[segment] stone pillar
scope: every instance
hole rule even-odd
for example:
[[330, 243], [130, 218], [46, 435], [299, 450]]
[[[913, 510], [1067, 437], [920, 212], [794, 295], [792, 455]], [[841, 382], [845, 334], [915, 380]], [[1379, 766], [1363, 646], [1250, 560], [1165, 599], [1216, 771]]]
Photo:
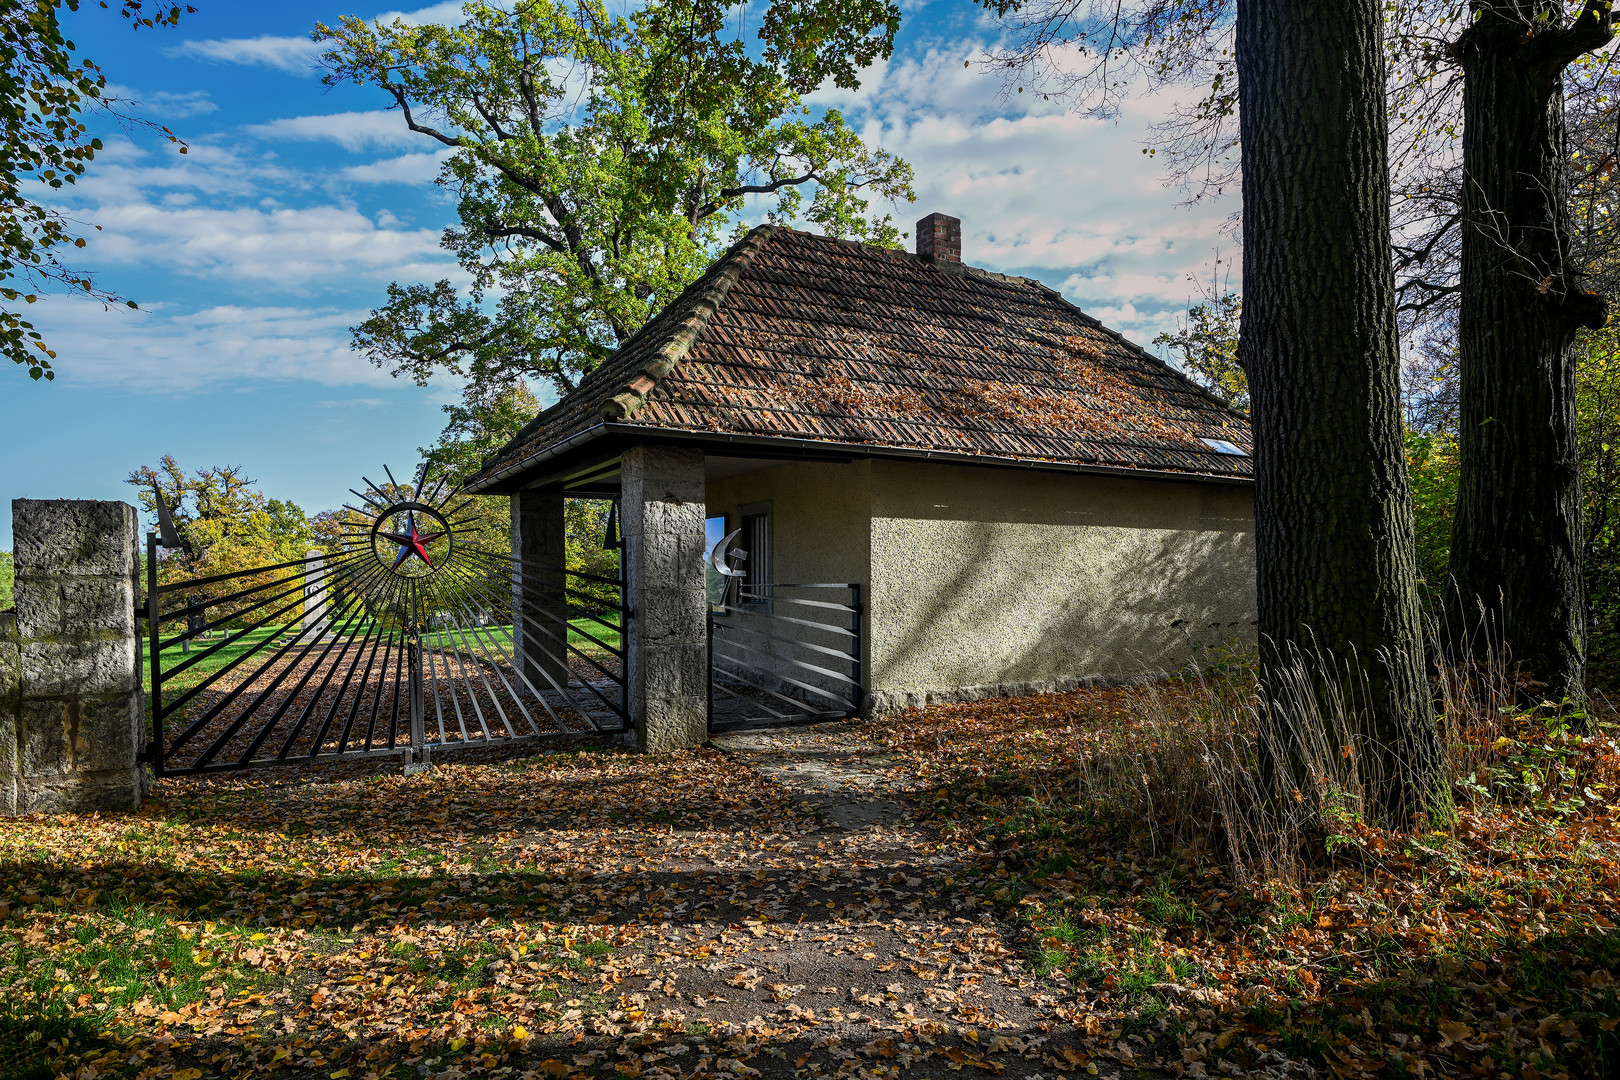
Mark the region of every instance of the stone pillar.
[[510, 499], [513, 556], [517, 559], [513, 572], [513, 653], [522, 665], [524, 677], [536, 688], [545, 691], [553, 682], [566, 686], [570, 675], [566, 653], [568, 618], [565, 569], [567, 560], [563, 494], [560, 489], [538, 489], [519, 492]]
[[[146, 774], [137, 758], [147, 736], [137, 643], [137, 518], [134, 508], [122, 502], [13, 500], [18, 675], [11, 735], [15, 775], [13, 813], [131, 810], [140, 805]], [[0, 644], [0, 684], [4, 684], [4, 646]]]
[[623, 452], [620, 514], [629, 604], [632, 614], [627, 650], [630, 714], [638, 750], [655, 753], [704, 744], [707, 738], [708, 663], [704, 559], [705, 486], [703, 453], [696, 449], [637, 446]]
[[327, 631], [327, 612], [328, 580], [322, 577], [324, 562], [323, 551], [311, 550], [305, 553], [312, 561], [305, 564], [304, 575], [302, 628], [309, 633], [306, 642], [319, 637]]
[[16, 614], [14, 610], [0, 611], [0, 816], [13, 816], [20, 813], [19, 802], [20, 759], [17, 737], [17, 726], [21, 695], [21, 665]]

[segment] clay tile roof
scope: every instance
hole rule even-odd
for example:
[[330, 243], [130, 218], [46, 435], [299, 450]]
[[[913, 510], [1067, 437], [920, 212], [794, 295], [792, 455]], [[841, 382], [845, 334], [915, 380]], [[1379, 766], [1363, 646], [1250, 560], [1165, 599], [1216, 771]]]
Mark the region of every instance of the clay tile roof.
[[757, 227], [573, 391], [530, 423], [482, 469], [472, 488], [487, 486], [604, 424], [688, 432], [771, 436], [890, 448], [1227, 477], [1252, 477], [1251, 457], [1219, 453], [1200, 439], [1221, 440], [1253, 453], [1248, 420], [1157, 358], [1137, 347], [1037, 282], [778, 227]]

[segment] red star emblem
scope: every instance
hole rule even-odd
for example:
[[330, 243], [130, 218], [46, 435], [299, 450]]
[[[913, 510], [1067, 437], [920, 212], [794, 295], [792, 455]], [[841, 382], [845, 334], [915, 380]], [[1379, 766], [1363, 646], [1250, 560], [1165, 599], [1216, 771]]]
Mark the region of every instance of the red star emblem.
[[398, 543], [400, 548], [391, 568], [396, 569], [413, 554], [419, 558], [429, 567], [433, 565], [427, 550], [428, 544], [444, 536], [445, 532], [418, 533], [415, 526], [414, 513], [408, 515], [408, 533], [404, 534], [398, 533], [379, 531], [378, 535]]

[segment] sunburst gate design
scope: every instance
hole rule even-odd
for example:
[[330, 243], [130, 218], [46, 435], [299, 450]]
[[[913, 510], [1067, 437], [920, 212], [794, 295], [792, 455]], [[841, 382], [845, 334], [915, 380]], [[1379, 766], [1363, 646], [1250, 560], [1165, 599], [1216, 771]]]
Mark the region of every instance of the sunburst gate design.
[[349, 489], [361, 502], [344, 504], [356, 517], [344, 525], [350, 550], [369, 551], [376, 563], [364, 588], [371, 606], [413, 624], [434, 607], [439, 593], [465, 586], [467, 576], [488, 570], [460, 536], [472, 523], [457, 516], [473, 502], [469, 496], [458, 497], [459, 487], [431, 478], [425, 465], [419, 469], [412, 485], [400, 485], [386, 466], [387, 485], [362, 477], [365, 489]]

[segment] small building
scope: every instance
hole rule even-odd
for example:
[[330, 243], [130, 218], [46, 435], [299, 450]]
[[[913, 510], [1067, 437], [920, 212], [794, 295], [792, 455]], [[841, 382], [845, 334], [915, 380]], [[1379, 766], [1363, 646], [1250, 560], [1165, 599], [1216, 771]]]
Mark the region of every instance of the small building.
[[[918, 224], [916, 254], [768, 226], [754, 229], [606, 362], [485, 464], [471, 489], [513, 496], [514, 540], [521, 557], [540, 563], [559, 557], [563, 497], [618, 498], [632, 621], [627, 641], [631, 707], [642, 746], [656, 749], [699, 741], [725, 661], [708, 659], [711, 633], [740, 665], [729, 691], [808, 703], [829, 672], [867, 714], [930, 702], [1054, 690], [1175, 669], [1209, 647], [1254, 640], [1256, 619], [1251, 443], [1248, 418], [1040, 283], [962, 264], [959, 220], [935, 213]], [[721, 566], [741, 574], [741, 586], [722, 603], [712, 587]], [[835, 634], [808, 617], [827, 610], [852, 615]], [[718, 538], [748, 554], [708, 560]], [[791, 586], [844, 588], [833, 603]], [[808, 643], [797, 659], [784, 659], [787, 642]]]

